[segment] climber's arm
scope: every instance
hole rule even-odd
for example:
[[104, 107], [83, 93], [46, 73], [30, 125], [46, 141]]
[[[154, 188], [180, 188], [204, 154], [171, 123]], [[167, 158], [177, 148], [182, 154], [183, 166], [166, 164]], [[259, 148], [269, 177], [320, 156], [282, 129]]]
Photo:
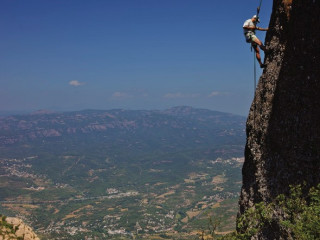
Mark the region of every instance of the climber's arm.
[[268, 28], [264, 28], [256, 27], [254, 28], [260, 31], [268, 31]]

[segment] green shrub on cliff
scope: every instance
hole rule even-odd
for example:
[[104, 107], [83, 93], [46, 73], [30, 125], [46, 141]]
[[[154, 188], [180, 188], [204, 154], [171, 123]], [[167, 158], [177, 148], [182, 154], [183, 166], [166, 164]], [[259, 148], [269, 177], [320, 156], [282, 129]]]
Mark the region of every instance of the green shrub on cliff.
[[[244, 240], [249, 239], [265, 229], [272, 229], [272, 225], [275, 223], [283, 230], [284, 234], [288, 234], [292, 239], [305, 240], [311, 240], [320, 239], [320, 184], [317, 187], [310, 188], [308, 196], [304, 197], [301, 185], [295, 186], [291, 186], [290, 194], [287, 198], [284, 194], [279, 195], [273, 203], [267, 204], [262, 202], [257, 204], [252, 208], [248, 209], [237, 221], [237, 227], [240, 231], [239, 232], [230, 234], [220, 238], [222, 240]], [[281, 213], [281, 218], [275, 217], [274, 212]]]
[[284, 211], [285, 216], [284, 220], [279, 221], [282, 226], [291, 231], [294, 238], [303, 240], [316, 239], [320, 239], [320, 184], [315, 188], [311, 188], [307, 197], [305, 199], [302, 195], [302, 190], [300, 185], [296, 187], [291, 188], [291, 198], [285, 198], [282, 194], [277, 198], [279, 207]]
[[16, 230], [15, 228], [14, 230], [14, 226], [6, 221], [6, 216], [0, 214], [0, 236], [1, 236], [6, 233], [12, 233], [14, 234]]

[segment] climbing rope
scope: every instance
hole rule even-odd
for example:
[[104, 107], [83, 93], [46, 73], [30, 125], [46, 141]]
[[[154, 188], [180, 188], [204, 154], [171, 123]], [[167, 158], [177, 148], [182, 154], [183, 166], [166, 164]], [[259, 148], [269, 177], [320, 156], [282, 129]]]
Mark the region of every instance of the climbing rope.
[[253, 55], [254, 67], [254, 91], [253, 106], [254, 110], [253, 108], [253, 127], [255, 127], [255, 120], [256, 104], [256, 60], [255, 53], [256, 55], [255, 51], [253, 51]]
[[255, 57], [256, 59], [255, 54], [256, 54], [254, 50], [253, 54], [254, 60], [254, 90], [256, 90], [256, 60]]
[[257, 9], [257, 18], [259, 16], [260, 10], [262, 4], [262, 0], [260, 0], [260, 3], [258, 8]]
[[[253, 127], [255, 127], [255, 123], [256, 103], [256, 84], [257, 86], [256, 81], [256, 53], [257, 52], [253, 51], [254, 70], [254, 91], [253, 108]], [[258, 18], [260, 11], [262, 3], [262, 0], [260, 0], [259, 7], [257, 9], [257, 18]], [[252, 46], [251, 49], [252, 51]]]

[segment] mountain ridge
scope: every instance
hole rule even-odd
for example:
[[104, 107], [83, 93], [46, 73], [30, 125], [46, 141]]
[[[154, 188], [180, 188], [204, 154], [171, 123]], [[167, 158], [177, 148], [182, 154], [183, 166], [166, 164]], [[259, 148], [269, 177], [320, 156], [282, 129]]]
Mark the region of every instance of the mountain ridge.
[[[236, 115], [203, 109], [197, 109], [189, 107], [176, 107], [164, 111], [154, 110], [124, 110], [120, 109], [106, 110], [87, 110], [71, 112], [55, 113], [42, 112], [38, 114], [21, 115], [5, 117], [0, 117], [0, 143], [6, 145], [22, 142], [30, 140], [56, 138], [67, 135], [79, 134], [102, 133], [112, 132], [114, 130], [121, 130], [131, 132], [144, 128], [144, 130], [150, 128], [167, 129], [180, 129], [186, 126], [197, 128], [205, 127], [214, 130], [216, 125], [229, 127], [239, 121], [243, 122], [244, 118]], [[236, 131], [240, 131], [241, 126], [237, 126]], [[201, 120], [201, 115], [205, 116]]]

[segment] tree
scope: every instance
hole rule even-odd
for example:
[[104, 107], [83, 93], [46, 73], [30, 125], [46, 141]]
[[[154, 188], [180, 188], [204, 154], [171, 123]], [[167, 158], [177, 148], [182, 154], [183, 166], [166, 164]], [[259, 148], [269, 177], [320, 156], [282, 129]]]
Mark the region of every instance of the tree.
[[[304, 196], [302, 191], [303, 187], [300, 185], [294, 186], [290, 186], [290, 193], [288, 197], [282, 194], [277, 197], [274, 202], [267, 204], [263, 202], [257, 204], [253, 207], [247, 210], [237, 221], [237, 226], [240, 231], [229, 234], [220, 238], [222, 240], [244, 240], [249, 239], [259, 233], [265, 228], [271, 227], [271, 223], [275, 221], [290, 235], [292, 239], [303, 240], [311, 240], [320, 239], [320, 184], [317, 187], [310, 188], [308, 195]], [[275, 215], [274, 212], [281, 212], [281, 217]]]

